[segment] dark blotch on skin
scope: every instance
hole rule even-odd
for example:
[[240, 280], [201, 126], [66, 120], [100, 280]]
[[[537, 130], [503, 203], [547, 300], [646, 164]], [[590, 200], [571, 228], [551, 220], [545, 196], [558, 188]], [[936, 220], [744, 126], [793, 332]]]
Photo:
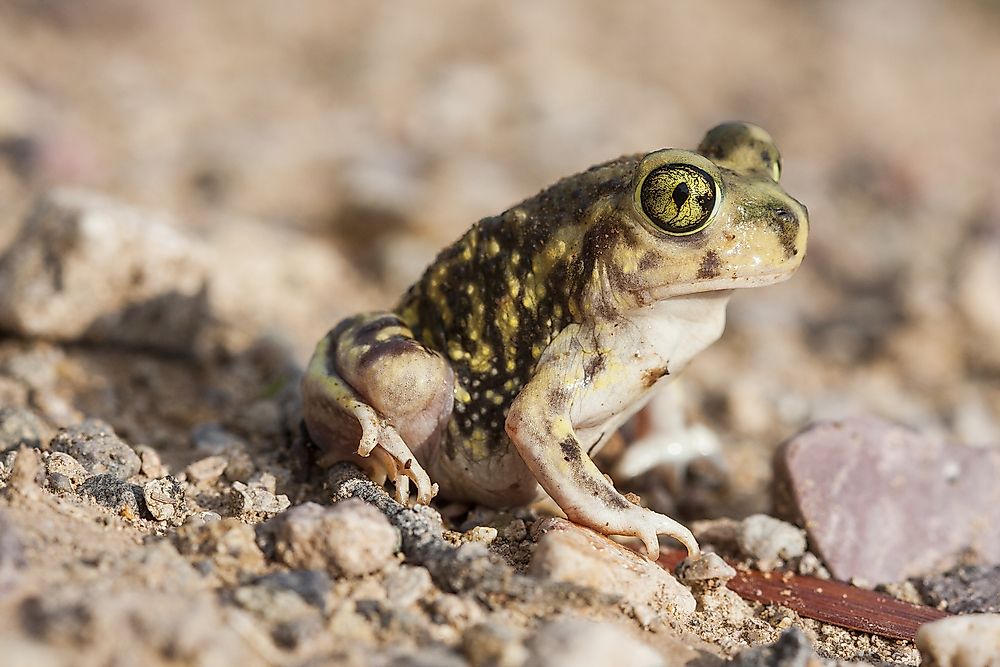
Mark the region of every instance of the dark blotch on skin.
[[667, 365], [662, 367], [649, 369], [642, 374], [642, 383], [645, 388], [650, 388], [662, 377], [669, 374]]
[[394, 336], [384, 341], [373, 344], [369, 349], [362, 354], [358, 362], [359, 368], [364, 368], [374, 364], [386, 357], [397, 357], [421, 351], [421, 347], [419, 343], [411, 339], [400, 336]]
[[605, 368], [606, 362], [604, 355], [596, 354], [587, 361], [584, 368], [584, 381], [589, 384], [598, 373]]
[[774, 212], [773, 219], [769, 222], [771, 229], [776, 233], [788, 259], [795, 256], [798, 251], [795, 241], [800, 223], [797, 219], [794, 213], [783, 209], [779, 209]]
[[569, 394], [564, 388], [553, 388], [548, 391], [548, 395], [549, 405], [555, 408], [563, 406], [569, 399]]
[[578, 444], [574, 438], [568, 438], [560, 443], [560, 448], [563, 453], [565, 461], [569, 462], [573, 460], [579, 460], [580, 456], [580, 449]]
[[376, 318], [357, 328], [354, 334], [355, 340], [362, 343], [374, 341], [374, 337], [378, 332], [384, 328], [394, 326], [403, 326], [403, 323], [398, 316], [390, 314]]
[[717, 253], [713, 250], [709, 250], [704, 256], [696, 276], [701, 279], [711, 279], [719, 276], [721, 272], [722, 263]]
[[642, 257], [639, 262], [639, 269], [642, 271], [646, 271], [654, 269], [658, 267], [662, 260], [660, 254], [655, 251], [647, 251]]

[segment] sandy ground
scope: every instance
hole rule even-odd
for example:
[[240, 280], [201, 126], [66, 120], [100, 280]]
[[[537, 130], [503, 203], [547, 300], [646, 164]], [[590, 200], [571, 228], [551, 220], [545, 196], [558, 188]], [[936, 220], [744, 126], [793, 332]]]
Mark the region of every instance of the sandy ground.
[[[54, 186], [78, 186], [172, 216], [210, 255], [212, 342], [192, 355], [166, 355], [99, 345], [58, 344], [9, 336], [0, 340], [0, 406], [35, 412], [42, 441], [87, 417], [103, 419], [132, 449], [147, 445], [187, 486], [190, 513], [214, 512], [257, 530], [182, 527], [98, 505], [71, 489], [10, 492], [0, 507], [0, 530], [19, 536], [7, 557], [0, 541], [0, 643], [56, 665], [76, 654], [150, 664], [231, 664], [239, 659], [288, 664], [390, 661], [392, 649], [435, 652], [474, 662], [462, 639], [484, 618], [530, 634], [551, 616], [547, 607], [473, 609], [468, 594], [435, 590], [433, 601], [394, 615], [384, 579], [402, 566], [356, 580], [333, 577], [324, 606], [266, 601], [258, 578], [286, 570], [260, 542], [261, 523], [274, 514], [232, 511], [232, 483], [248, 483], [296, 504], [325, 501], [323, 480], [291, 445], [297, 434], [296, 378], [315, 341], [344, 314], [392, 303], [440, 249], [478, 218], [501, 211], [558, 178], [623, 153], [695, 145], [705, 130], [723, 119], [745, 119], [766, 127], [783, 151], [783, 185], [810, 209], [809, 255], [793, 281], [735, 296], [725, 337], [693, 363], [682, 381], [689, 420], [710, 425], [724, 446], [720, 470], [687, 479], [685, 497], [644, 489], [685, 520], [743, 516], [770, 509], [771, 452], [778, 444], [814, 420], [875, 413], [948, 441], [1000, 447], [1000, 207], [994, 166], [1000, 158], [1000, 99], [991, 83], [1000, 73], [1000, 11], [992, 2], [514, 2], [338, 2], [237, 0], [204, 4], [16, 0], [0, 6], [0, 245], [11, 240], [38, 196]], [[774, 639], [793, 619], [828, 658], [915, 665], [914, 646], [858, 635], [734, 601], [731, 609], [650, 632], [614, 606], [584, 605], [578, 612], [619, 626], [669, 658], [687, 641], [707, 662]], [[219, 452], [246, 465], [199, 484], [186, 466]], [[237, 455], [197, 434], [205, 424], [218, 424], [238, 442]], [[459, 534], [469, 522], [468, 508], [440, 508]], [[141, 486], [159, 472], [152, 463], [131, 480]], [[517, 571], [529, 558], [496, 548]], [[4, 562], [17, 574], [5, 590]], [[108, 640], [123, 633], [129, 640], [116, 649]]]

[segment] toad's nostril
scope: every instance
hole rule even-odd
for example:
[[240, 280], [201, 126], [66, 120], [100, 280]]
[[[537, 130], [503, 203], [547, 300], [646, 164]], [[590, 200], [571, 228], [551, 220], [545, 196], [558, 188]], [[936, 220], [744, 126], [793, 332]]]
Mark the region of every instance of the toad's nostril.
[[786, 209], [782, 208], [777, 208], [774, 213], [774, 216], [776, 220], [782, 223], [791, 223], [796, 221], [796, 217], [794, 213]]

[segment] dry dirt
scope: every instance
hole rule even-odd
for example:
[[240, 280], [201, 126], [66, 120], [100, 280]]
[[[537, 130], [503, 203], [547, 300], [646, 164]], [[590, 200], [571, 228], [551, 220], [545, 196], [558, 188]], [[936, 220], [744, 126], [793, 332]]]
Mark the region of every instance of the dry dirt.
[[[846, 631], [730, 597], [713, 598], [691, 617], [655, 616], [580, 591], [530, 598], [429, 578], [399, 553], [375, 573], [351, 576], [292, 566], [276, 555], [272, 529], [287, 503], [330, 503], [331, 486], [298, 436], [297, 378], [314, 342], [344, 314], [389, 305], [441, 247], [480, 217], [496, 213], [562, 176], [620, 154], [697, 143], [705, 129], [725, 119], [745, 119], [766, 127], [783, 150], [783, 185], [810, 208], [809, 255], [793, 281], [735, 297], [725, 337], [693, 363], [681, 382], [690, 421], [709, 425], [723, 444], [721, 460], [665, 486], [664, 476], [647, 476], [636, 488], [648, 501], [682, 519], [741, 518], [770, 509], [771, 454], [776, 446], [814, 420], [874, 413], [951, 442], [1000, 447], [1000, 198], [996, 185], [1000, 129], [1000, 8], [993, 2], [581, 2], [347, 2], [236, 0], [209, 3], [130, 3], [123, 0], [13, 0], [0, 6], [0, 247], [11, 241], [39, 195], [56, 186], [78, 186], [175, 217], [175, 225], [208, 252], [211, 326], [190, 354], [165, 353], [101, 343], [51, 342], [5, 334], [0, 340], [0, 409], [15, 410], [40, 447], [0, 458], [0, 664], [290, 664], [571, 664], [564, 636], [587, 647], [589, 626], [549, 622], [565, 615], [606, 623], [625, 644], [619, 659], [642, 664], [644, 643], [669, 664], [715, 664], [798, 625], [825, 659], [897, 664], [920, 662], [914, 645]], [[89, 417], [105, 421], [143, 462], [102, 506], [67, 474], [53, 478], [51, 437]], [[475, 525], [498, 529], [491, 549], [497, 569], [520, 577], [531, 558], [534, 509], [500, 514], [468, 507], [439, 506], [452, 544], [481, 540]], [[186, 500], [175, 520], [157, 520], [132, 491], [168, 473], [179, 482]]]

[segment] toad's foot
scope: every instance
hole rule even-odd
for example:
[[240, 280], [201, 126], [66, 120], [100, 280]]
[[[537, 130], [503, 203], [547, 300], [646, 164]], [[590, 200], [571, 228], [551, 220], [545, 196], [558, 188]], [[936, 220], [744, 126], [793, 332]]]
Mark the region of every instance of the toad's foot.
[[362, 434], [357, 451], [358, 456], [369, 458], [364, 464], [373, 479], [383, 481], [388, 478], [394, 484], [396, 491], [396, 499], [403, 504], [408, 504], [410, 492], [410, 480], [416, 485], [416, 504], [428, 504], [438, 491], [438, 485], [432, 483], [428, 475], [394, 427], [376, 413], [374, 409], [364, 403], [356, 402], [352, 407], [352, 412], [362, 427]]
[[701, 553], [698, 544], [690, 530], [678, 522], [666, 516], [636, 505], [623, 510], [600, 508], [579, 519], [571, 517], [579, 523], [590, 526], [596, 524], [599, 531], [607, 534], [636, 537], [643, 542], [647, 558], [654, 560], [659, 559], [660, 551], [658, 535], [666, 535], [679, 541], [688, 552], [689, 557], [695, 558]]

